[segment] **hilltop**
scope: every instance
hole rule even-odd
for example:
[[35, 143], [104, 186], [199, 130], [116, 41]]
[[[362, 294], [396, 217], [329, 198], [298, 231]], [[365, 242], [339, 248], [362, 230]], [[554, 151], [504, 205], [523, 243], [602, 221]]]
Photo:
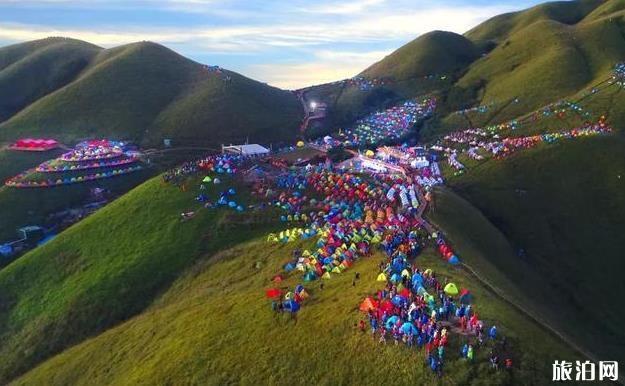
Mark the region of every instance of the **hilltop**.
[[[221, 68], [202, 65], [185, 58], [162, 46], [151, 42], [136, 43], [109, 49], [101, 49], [83, 42], [61, 39], [47, 39], [6, 47], [0, 50], [0, 63], [6, 63], [5, 69], [0, 68], [0, 82], [5, 79], [25, 92], [20, 104], [6, 106], [5, 122], [0, 124], [0, 140], [8, 141], [27, 136], [53, 137], [70, 143], [85, 138], [104, 137], [131, 140], [147, 146], [162, 145], [163, 138], [171, 138], [177, 146], [192, 143], [215, 147], [223, 143], [249, 141], [277, 142], [294, 138], [302, 116], [301, 105], [292, 93], [274, 88]], [[31, 79], [26, 76], [37, 68], [50, 79]]]

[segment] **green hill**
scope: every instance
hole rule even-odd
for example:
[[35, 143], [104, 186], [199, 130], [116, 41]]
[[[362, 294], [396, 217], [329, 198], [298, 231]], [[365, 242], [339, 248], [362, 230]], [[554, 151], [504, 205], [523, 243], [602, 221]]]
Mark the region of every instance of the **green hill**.
[[73, 81], [58, 90], [39, 99], [0, 125], [0, 139], [11, 140], [25, 136], [48, 136], [70, 142], [89, 137], [113, 137], [136, 141], [146, 145], [160, 145], [163, 138], [172, 138], [175, 144], [184, 144], [190, 141], [208, 146], [216, 146], [227, 141], [239, 142], [247, 139], [264, 142], [294, 139], [302, 115], [301, 106], [293, 94], [254, 81], [226, 70], [206, 67], [187, 59], [160, 45], [145, 42], [99, 51]]
[[434, 31], [421, 36], [400, 48], [379, 62], [366, 69], [361, 75], [372, 78], [379, 78], [388, 77], [396, 81], [400, 81], [422, 77], [435, 74], [450, 74], [462, 69], [479, 57], [479, 51], [470, 40], [461, 35], [449, 32], [439, 31]]
[[537, 22], [544, 21], [554, 21], [563, 24], [572, 25], [581, 21], [603, 4], [607, 5], [615, 1], [597, 0], [577, 0], [575, 1], [557, 1], [544, 3], [523, 11], [509, 13], [496, 16], [467, 32], [466, 36], [473, 41], [482, 43], [489, 42], [500, 43], [506, 39], [511, 35]]
[[73, 80], [89, 63], [98, 52], [100, 48], [84, 42], [71, 39], [59, 38], [50, 38], [42, 40], [0, 48], [0, 122], [4, 121], [25, 107], [42, 97], [64, 86]]
[[[505, 161], [489, 161], [465, 174], [450, 181], [450, 186], [477, 207], [495, 227], [501, 231], [512, 245], [513, 253], [489, 253], [485, 255], [505, 276], [505, 280], [514, 283], [536, 303], [550, 319], [555, 321], [558, 326], [601, 357], [613, 357], [624, 361], [622, 349], [625, 339], [620, 322], [624, 315], [620, 302], [625, 290], [620, 274], [625, 268], [621, 256], [624, 248], [622, 234], [625, 227], [625, 196], [623, 192], [625, 165], [620, 155], [625, 148], [625, 142], [620, 134], [609, 137], [586, 139], [572, 143], [552, 145], [517, 154]], [[466, 229], [468, 216], [458, 216], [455, 210], [438, 216], [437, 220], [443, 227], [454, 226], [459, 230]], [[444, 197], [438, 206], [449, 207], [449, 200]], [[491, 237], [483, 235], [475, 238], [482, 241]]]
[[[198, 207], [191, 190], [184, 192], [155, 178], [1, 271], [0, 276], [0, 358], [0, 379], [3, 383], [27, 372], [18, 382], [27, 384], [186, 383], [247, 383], [261, 378], [277, 382], [325, 383], [334, 381], [365, 384], [381, 378], [398, 383], [414, 383], [424, 379], [434, 381], [431, 373], [423, 364], [422, 353], [391, 346], [380, 348], [353, 326], [361, 317], [356, 308], [363, 297], [380, 286], [375, 281], [380, 254], [360, 261], [354, 267], [363, 277], [358, 286], [350, 286], [351, 274], [337, 275], [321, 289], [309, 285], [311, 297], [299, 315], [298, 324], [274, 316], [263, 293], [288, 256], [292, 248], [265, 243], [266, 233], [282, 225], [266, 221], [267, 213], [234, 215], [227, 211], [200, 211], [192, 221], [180, 222], [178, 213]], [[417, 262], [474, 291], [483, 320], [494, 320], [509, 337], [518, 368], [513, 377], [520, 382], [539, 383], [550, 375], [549, 366], [553, 358], [575, 358], [574, 352], [484, 288], [464, 271], [451, 268], [429, 250]], [[472, 366], [456, 358], [447, 364], [447, 382], [506, 382], [508, 374], [490, 372], [485, 364]], [[300, 278], [296, 273], [281, 285], [294, 286]], [[479, 352], [480, 362], [486, 361], [487, 349]], [[450, 350], [458, 350], [461, 340], [454, 340]], [[408, 361], [402, 371], [397, 371], [399, 363]], [[245, 196], [243, 186], [237, 186], [240, 195]], [[347, 346], [352, 354], [342, 356]]]

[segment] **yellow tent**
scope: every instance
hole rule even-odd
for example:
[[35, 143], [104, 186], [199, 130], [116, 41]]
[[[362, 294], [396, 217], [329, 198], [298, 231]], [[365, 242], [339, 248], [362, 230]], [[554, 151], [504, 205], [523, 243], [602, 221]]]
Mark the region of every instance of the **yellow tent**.
[[385, 274], [384, 273], [380, 273], [377, 277], [377, 281], [384, 282], [388, 281], [387, 280], [387, 278]]
[[326, 272], [322, 275], [322, 279], [330, 279], [331, 277], [330, 273], [329, 272]]
[[371, 150], [367, 150], [365, 153], [366, 156], [368, 157], [372, 157], [376, 154]]
[[341, 268], [340, 270], [339, 266], [337, 266], [333, 268], [332, 271], [334, 273], [341, 273]]
[[454, 283], [449, 283], [444, 287], [444, 291], [447, 295], [452, 296], [456, 296], [459, 292], [458, 288], [457, 287]]
[[305, 146], [305, 143], [302, 141], [298, 141], [296, 145], [297, 145], [297, 147], [301, 148]]

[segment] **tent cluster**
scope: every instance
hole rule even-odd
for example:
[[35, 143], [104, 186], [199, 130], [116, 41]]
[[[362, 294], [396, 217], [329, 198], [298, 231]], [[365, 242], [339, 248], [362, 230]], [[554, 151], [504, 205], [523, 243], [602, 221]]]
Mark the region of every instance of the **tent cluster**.
[[96, 145], [98, 146], [93, 146], [77, 147], [69, 152], [62, 154], [59, 158], [60, 160], [70, 162], [78, 162], [93, 161], [123, 157], [124, 153], [121, 149], [115, 147]]
[[[55, 159], [47, 161], [10, 179], [6, 182], [7, 186], [18, 188], [33, 188], [50, 187], [80, 183], [118, 176], [128, 174], [142, 169], [137, 156], [133, 154], [126, 154], [121, 143], [104, 140], [87, 141], [79, 144], [71, 151], [66, 153]], [[77, 172], [89, 170], [88, 174], [81, 174]]]
[[436, 98], [428, 98], [419, 102], [415, 100], [408, 100], [399, 105], [372, 114], [356, 122], [354, 127], [346, 129], [339, 137], [343, 142], [347, 146], [357, 147], [370, 145], [390, 140], [396, 140], [407, 134], [409, 129], [418, 121], [432, 115], [436, 107]]
[[[445, 352], [452, 337], [450, 327], [455, 325], [467, 335], [476, 337], [476, 344], [466, 344], [460, 356], [473, 361], [474, 352], [485, 337], [484, 323], [480, 319], [472, 304], [472, 294], [466, 289], [460, 288], [453, 282], [441, 282], [430, 269], [423, 270], [409, 263], [400, 253], [391, 252], [385, 264], [381, 265], [381, 270], [376, 279], [385, 285], [375, 296], [365, 297], [358, 309], [368, 316], [369, 324], [373, 338], [378, 337], [380, 343], [385, 343], [389, 337], [397, 344], [402, 343], [411, 348], [425, 349], [428, 366], [434, 371], [440, 373], [445, 359], [450, 355]], [[492, 326], [488, 334], [494, 339], [496, 335], [496, 327]]]
[[[409, 181], [396, 176], [385, 176], [366, 183], [362, 177], [344, 171], [331, 171], [319, 166], [289, 172], [289, 175], [277, 179], [275, 183], [284, 189], [273, 202], [286, 211], [286, 215], [298, 220], [304, 225], [268, 235], [267, 241], [273, 243], [285, 243], [316, 238], [315, 248], [297, 254], [283, 266], [286, 273], [299, 272], [304, 281], [327, 280], [347, 270], [361, 257], [369, 254], [372, 248], [379, 248], [404, 260], [416, 256], [427, 233], [422, 227], [421, 221], [415, 214], [418, 203], [415, 191], [416, 187]], [[309, 189], [326, 198], [322, 200], [307, 199], [300, 191]], [[453, 259], [446, 259], [456, 265], [459, 259], [454, 255]], [[261, 196], [267, 196], [266, 190], [260, 190]], [[311, 211], [306, 214], [303, 208], [307, 208]], [[391, 280], [400, 280], [397, 276]]]
[[613, 72], [612, 79], [613, 83], [614, 83], [621, 87], [625, 87], [625, 62], [621, 63], [619, 63], [615, 65]]
[[61, 162], [58, 160], [53, 160], [47, 161], [37, 166], [36, 171], [45, 173], [60, 172], [74, 171], [99, 168], [111, 168], [130, 164], [138, 162], [138, 159], [135, 155], [118, 159], [94, 161], [74, 162]]
[[[163, 181], [177, 185], [182, 183], [189, 175], [202, 171], [206, 173], [211, 173], [232, 175], [238, 171], [238, 165], [249, 158], [245, 156], [233, 154], [219, 154], [215, 155], [211, 155], [195, 161], [186, 162], [175, 168], [169, 170], [163, 174]], [[217, 184], [221, 183], [220, 177], [212, 177], [208, 175], [204, 178], [203, 183], [212, 183]]]
[[485, 104], [464, 109], [459, 110], [454, 113], [456, 115], [464, 115], [472, 113], [484, 114], [492, 111], [495, 107], [500, 106], [507, 104], [515, 104], [520, 102], [519, 98], [515, 98], [505, 102], [499, 101], [495, 101]]
[[[284, 291], [278, 288], [270, 288], [265, 291], [266, 297], [272, 300], [272, 309], [276, 312], [286, 312], [295, 315], [300, 309], [302, 304], [309, 296], [303, 285], [299, 284], [291, 291]], [[272, 281], [276, 284], [280, 283], [282, 280], [282, 276], [275, 276]]]
[[496, 131], [478, 128], [464, 130], [446, 135], [441, 142], [442, 146], [436, 146], [432, 148], [446, 153], [448, 164], [454, 169], [461, 171], [466, 168], [458, 159], [459, 154], [465, 154], [470, 158], [476, 160], [482, 160], [488, 157], [503, 158], [519, 150], [531, 148], [543, 143], [553, 143], [561, 140], [606, 134], [612, 131], [611, 127], [605, 122], [605, 117], [601, 117], [596, 123], [563, 131], [531, 136], [517, 137], [502, 137]]
[[65, 177], [61, 178], [41, 180], [31, 180], [29, 179], [32, 173], [32, 170], [21, 174], [6, 181], [5, 185], [9, 187], [20, 188], [36, 188], [51, 187], [74, 184], [114, 177], [123, 175], [138, 171], [142, 169], [142, 165], [136, 165], [125, 168], [115, 169], [96, 173], [82, 176]]
[[8, 148], [12, 150], [25, 151], [46, 151], [54, 149], [58, 147], [59, 145], [57, 141], [53, 139], [37, 139], [27, 138], [18, 140]]

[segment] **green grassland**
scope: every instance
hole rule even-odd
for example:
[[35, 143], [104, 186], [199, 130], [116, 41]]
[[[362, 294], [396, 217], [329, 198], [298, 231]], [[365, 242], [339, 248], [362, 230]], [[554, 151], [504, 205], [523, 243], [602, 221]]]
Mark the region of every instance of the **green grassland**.
[[[625, 269], [622, 258], [623, 240], [621, 234], [625, 226], [625, 197], [622, 193], [625, 173], [625, 164], [621, 156], [625, 143], [621, 134], [606, 137], [581, 139], [577, 141], [544, 146], [514, 155], [505, 161], [488, 161], [449, 181], [450, 186], [477, 208], [476, 213], [483, 213], [487, 223], [499, 230], [509, 242], [506, 252], [500, 252], [501, 248], [483, 248], [485, 257], [505, 276], [499, 282], [510, 281], [561, 328], [590, 350], [605, 357], [614, 357], [622, 360], [624, 337], [621, 325], [624, 310], [619, 305], [625, 290], [620, 274]], [[444, 195], [436, 207], [446, 211], [436, 216], [437, 221], [445, 229], [465, 230], [485, 227], [469, 226], [470, 218], [478, 215], [459, 216], [459, 211], [468, 210]], [[483, 243], [495, 238], [485, 231], [475, 237], [475, 243]]]
[[5, 383], [11, 378], [27, 370], [37, 363], [64, 349], [106, 329], [141, 311], [188, 266], [202, 253], [207, 253], [243, 240], [251, 235], [257, 235], [272, 223], [260, 222], [260, 227], [250, 227], [247, 222], [254, 219], [253, 214], [232, 220], [231, 212], [215, 212], [201, 211], [192, 221], [180, 223], [180, 213], [200, 207], [191, 192], [184, 193], [175, 187], [163, 184], [160, 178], [154, 178], [62, 233], [51, 242], [25, 255], [0, 271], [0, 337], [1, 347], [0, 382]]
[[[366, 334], [358, 332], [354, 325], [363, 317], [356, 308], [362, 298], [376, 291], [380, 285], [375, 280], [380, 253], [357, 263], [352, 269], [361, 273], [361, 279], [355, 287], [351, 286], [352, 272], [332, 276], [321, 290], [317, 282], [308, 286], [311, 297], [299, 312], [297, 324], [285, 315], [275, 315], [264, 297], [264, 289], [272, 286], [270, 280], [288, 258], [292, 247], [307, 247], [301, 243], [285, 246], [267, 246], [262, 237], [220, 253], [206, 255], [187, 271], [142, 314], [45, 362], [17, 380], [15, 384], [108, 384], [115, 383], [138, 384], [188, 383], [203, 384], [251, 384], [260, 381], [275, 384], [375, 384], [384, 383], [407, 384], [437, 382], [424, 363], [423, 352], [392, 345], [381, 347]], [[457, 352], [464, 341], [460, 336], [454, 336], [448, 352], [449, 360], [441, 384], [522, 382], [539, 383], [550, 377], [550, 363], [555, 358], [572, 358], [574, 353], [479, 285], [463, 271], [451, 268], [429, 251], [418, 258], [419, 263], [474, 291], [478, 309], [485, 320], [497, 323], [510, 340], [519, 368], [511, 375], [490, 370], [485, 363], [489, 348], [481, 349], [476, 365], [457, 359]], [[296, 274], [281, 283], [280, 287], [294, 287], [302, 278]]]

